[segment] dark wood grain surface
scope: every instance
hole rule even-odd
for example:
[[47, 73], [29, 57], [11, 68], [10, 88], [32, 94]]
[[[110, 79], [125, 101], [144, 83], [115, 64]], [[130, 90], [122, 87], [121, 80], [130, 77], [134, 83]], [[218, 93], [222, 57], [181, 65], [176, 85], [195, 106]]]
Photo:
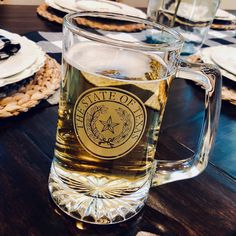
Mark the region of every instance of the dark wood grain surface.
[[[50, 236], [113, 235], [150, 235], [143, 232], [148, 232], [156, 235], [231, 236], [236, 235], [236, 183], [234, 178], [227, 174], [227, 157], [236, 155], [236, 111], [235, 107], [223, 102], [219, 128], [214, 150], [212, 154], [212, 159], [220, 160], [224, 165], [209, 165], [204, 173], [193, 179], [176, 182], [151, 189], [147, 205], [142, 212], [130, 221], [117, 225], [102, 227], [83, 224], [75, 221], [65, 215], [52, 203], [48, 193], [47, 184], [54, 145], [57, 119], [57, 106], [48, 107], [43, 103], [37, 107], [18, 117], [0, 120], [0, 236], [22, 235], [43, 236]], [[188, 144], [193, 150], [196, 146], [196, 137], [203, 117], [202, 94], [198, 89], [189, 83], [179, 80], [174, 83], [169, 99], [158, 150], [162, 153], [168, 153], [169, 145], [167, 141], [171, 137]], [[61, 27], [43, 20], [36, 15], [34, 6], [0, 6], [0, 27], [18, 33], [41, 30], [46, 31], [59, 31]], [[235, 170], [235, 163], [231, 163], [229, 167]], [[180, 151], [179, 156], [184, 153]]]
[[37, 30], [38, 31], [61, 31], [61, 26], [53, 23], [48, 22], [44, 20], [39, 20], [39, 18], [37, 15], [36, 10], [37, 6], [29, 6], [9, 5], [11, 6], [5, 5], [0, 5], [0, 28], [15, 32], [21, 34]]

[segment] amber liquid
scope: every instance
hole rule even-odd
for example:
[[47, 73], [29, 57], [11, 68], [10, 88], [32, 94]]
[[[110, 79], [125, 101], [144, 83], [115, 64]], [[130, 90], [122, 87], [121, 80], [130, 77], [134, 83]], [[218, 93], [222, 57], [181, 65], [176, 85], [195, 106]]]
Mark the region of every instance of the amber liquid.
[[[115, 49], [100, 48], [96, 53], [101, 54], [98, 58], [103, 57], [103, 50], [107, 55], [107, 59], [95, 62], [90, 60], [89, 55], [78, 52], [81, 47], [77, 47], [78, 57], [73, 53], [65, 55], [63, 64], [64, 72], [64, 77], [62, 82], [55, 153], [52, 169], [52, 176], [49, 182], [50, 190], [55, 201], [67, 213], [83, 221], [99, 223], [114, 223], [128, 218], [137, 213], [146, 198], [150, 185], [153, 172], [155, 168], [153, 164], [156, 144], [165, 107], [169, 88], [172, 78], [164, 64], [158, 57], [152, 57], [132, 51], [127, 51]], [[141, 101], [146, 112], [141, 114], [146, 120], [140, 139], [124, 154], [116, 156], [116, 149], [106, 147], [106, 152], [111, 154], [101, 159], [102, 149], [97, 150], [100, 154], [92, 153], [93, 149], [83, 145], [84, 137], [78, 137], [75, 122], [75, 111], [82, 108], [75, 107], [77, 102], [83, 93], [94, 88], [106, 88], [108, 93], [93, 93], [84, 102], [90, 105], [105, 99], [111, 107], [119, 91], [128, 91]], [[96, 128], [98, 135], [107, 134], [111, 137], [115, 136], [115, 131], [119, 130], [120, 117], [116, 114], [111, 114], [109, 109], [97, 118]], [[64, 196], [69, 195], [87, 196], [82, 201], [89, 201], [88, 205], [83, 207], [92, 210], [89, 214], [85, 215], [79, 206], [77, 212], [62, 205], [60, 196], [56, 196], [55, 192], [59, 192], [64, 189]], [[91, 205], [94, 199], [103, 199], [103, 203], [96, 203], [96, 207], [109, 208], [110, 214], [116, 207], [122, 207], [122, 212], [110, 217], [105, 214], [101, 217], [98, 212], [94, 213]], [[112, 203], [114, 209], [107, 206], [105, 199], [120, 199]], [[138, 129], [138, 124], [142, 124], [140, 120], [134, 125], [133, 130]], [[104, 121], [112, 123], [112, 127], [104, 126]], [[118, 91], [111, 94], [109, 87]], [[129, 143], [128, 138], [121, 146]], [[124, 107], [126, 101], [121, 95], [123, 102]], [[126, 203], [123, 198], [129, 197]], [[126, 58], [127, 62], [120, 62]], [[133, 119], [129, 122], [132, 126]], [[121, 106], [117, 103], [113, 106]], [[139, 201], [139, 207], [135, 207]], [[81, 50], [85, 51], [82, 45]], [[141, 119], [141, 115], [136, 116]], [[131, 58], [133, 60], [130, 66]]]

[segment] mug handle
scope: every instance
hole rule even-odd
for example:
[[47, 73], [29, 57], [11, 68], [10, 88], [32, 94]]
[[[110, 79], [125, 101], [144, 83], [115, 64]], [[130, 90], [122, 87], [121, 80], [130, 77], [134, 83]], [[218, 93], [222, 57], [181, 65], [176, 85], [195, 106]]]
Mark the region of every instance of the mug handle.
[[191, 178], [196, 176], [200, 174], [207, 166], [210, 153], [214, 140], [219, 118], [221, 105], [221, 87], [222, 83], [221, 74], [218, 68], [213, 65], [209, 64], [197, 64], [191, 63], [184, 61], [180, 61], [180, 68], [176, 76], [177, 78], [191, 80], [200, 85], [205, 91], [205, 109], [203, 125], [201, 131], [199, 142], [196, 153], [191, 161], [174, 161], [156, 160], [156, 171], [153, 178], [152, 182], [152, 186], [156, 186], [164, 184], [175, 181]]

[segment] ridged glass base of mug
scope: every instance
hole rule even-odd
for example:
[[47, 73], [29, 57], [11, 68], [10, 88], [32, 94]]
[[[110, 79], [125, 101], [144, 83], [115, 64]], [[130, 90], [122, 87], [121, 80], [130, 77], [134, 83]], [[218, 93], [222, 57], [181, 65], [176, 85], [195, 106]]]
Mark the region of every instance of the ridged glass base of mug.
[[52, 164], [51, 172], [49, 178], [49, 190], [54, 201], [62, 211], [74, 218], [84, 222], [96, 224], [112, 224], [124, 221], [136, 215], [142, 208], [147, 197], [150, 186], [150, 181], [146, 177], [145, 182], [142, 178], [142, 184], [140, 181], [132, 182], [127, 181], [127, 179], [112, 179], [104, 177], [98, 177], [86, 175], [80, 175], [77, 173], [63, 171], [60, 167], [55, 169]]

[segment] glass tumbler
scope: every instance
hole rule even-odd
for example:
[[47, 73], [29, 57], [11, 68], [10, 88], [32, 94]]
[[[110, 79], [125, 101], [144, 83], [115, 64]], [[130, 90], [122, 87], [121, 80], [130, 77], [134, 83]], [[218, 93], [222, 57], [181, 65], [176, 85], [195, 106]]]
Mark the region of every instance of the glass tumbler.
[[[179, 60], [183, 39], [180, 34], [167, 27], [143, 19], [110, 13], [82, 12], [67, 15], [64, 20], [63, 37], [63, 56], [61, 90], [58, 117], [55, 153], [49, 178], [49, 190], [54, 201], [63, 211], [72, 217], [82, 221], [97, 224], [111, 224], [121, 222], [130, 218], [139, 212], [145, 204], [151, 186], [155, 186], [182, 179], [194, 177], [205, 169], [214, 138], [218, 120], [220, 107], [221, 75], [215, 67], [208, 65], [194, 65], [182, 62]], [[154, 160], [156, 146], [170, 88], [177, 72], [180, 78], [196, 81], [205, 91], [205, 115], [198, 150], [192, 159], [175, 162]]]
[[200, 48], [204, 42], [211, 24], [214, 19], [215, 15], [220, 3], [220, 0], [212, 0], [208, 1], [204, 0], [149, 0], [147, 13], [149, 18], [150, 19], [156, 22], [173, 28], [180, 33], [181, 33], [184, 38], [184, 45], [182, 51], [182, 55], [188, 55], [196, 53]]

